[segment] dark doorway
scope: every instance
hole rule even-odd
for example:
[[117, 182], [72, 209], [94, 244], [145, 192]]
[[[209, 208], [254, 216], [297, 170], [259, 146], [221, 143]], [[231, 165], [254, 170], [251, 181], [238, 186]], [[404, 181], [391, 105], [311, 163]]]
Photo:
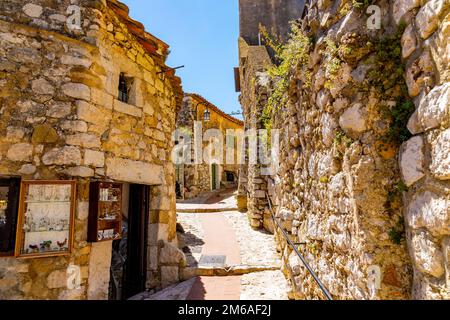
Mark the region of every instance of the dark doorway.
[[146, 276], [147, 270], [147, 238], [150, 196], [150, 186], [132, 184], [127, 188], [129, 201], [124, 214], [123, 227], [124, 225], [123, 238], [113, 243], [113, 258], [111, 274], [116, 276], [110, 283], [110, 300], [126, 300], [141, 292], [145, 291]]
[[12, 178], [10, 179], [0, 179], [0, 256], [13, 256], [14, 254], [17, 218], [20, 186], [20, 179], [16, 178]]

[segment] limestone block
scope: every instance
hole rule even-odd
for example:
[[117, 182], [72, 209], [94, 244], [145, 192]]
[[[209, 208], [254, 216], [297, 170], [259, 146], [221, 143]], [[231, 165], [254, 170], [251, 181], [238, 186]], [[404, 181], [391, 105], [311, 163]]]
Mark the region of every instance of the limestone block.
[[17, 143], [19, 144], [15, 144], [10, 147], [7, 153], [7, 158], [12, 161], [30, 161], [32, 157], [33, 150], [33, 146], [31, 144], [25, 143]]
[[345, 34], [356, 30], [362, 26], [365, 25], [365, 21], [363, 22], [362, 23], [361, 17], [358, 11], [359, 10], [354, 9], [348, 14], [347, 14], [340, 24], [338, 29], [336, 33], [336, 39], [339, 41], [341, 37]]
[[425, 176], [424, 169], [424, 142], [422, 136], [416, 136], [405, 142], [402, 148], [400, 159], [400, 166], [402, 174], [403, 180], [408, 187], [412, 185], [423, 177]]
[[37, 168], [33, 165], [29, 164], [24, 164], [19, 171], [20, 174], [25, 175], [31, 175], [35, 173]]
[[103, 167], [104, 167], [105, 163], [105, 154], [102, 152], [91, 150], [86, 150], [85, 152], [84, 159], [84, 163], [86, 166]]
[[113, 100], [114, 100], [113, 96], [104, 91], [95, 88], [91, 88], [91, 99], [92, 103], [96, 104], [105, 108], [112, 110], [113, 108]]
[[406, 83], [408, 88], [408, 92], [411, 97], [417, 97], [420, 93], [423, 88], [428, 87], [432, 87], [434, 84], [433, 76], [434, 78], [434, 65], [432, 61], [431, 55], [429, 50], [425, 50], [420, 57], [407, 67], [406, 72]]
[[351, 72], [352, 79], [356, 82], [358, 83], [362, 83], [365, 79], [368, 71], [370, 69], [370, 65], [363, 63], [361, 63], [356, 69]]
[[179, 282], [179, 268], [176, 266], [162, 266], [161, 269], [161, 284], [162, 288], [166, 288], [178, 282]]
[[107, 300], [108, 296], [110, 277], [110, 270], [112, 250], [112, 241], [105, 242], [93, 243], [91, 249], [89, 264], [89, 276], [88, 281], [89, 285], [87, 293], [87, 298], [90, 300]]
[[411, 241], [411, 250], [414, 262], [417, 269], [423, 273], [438, 278], [442, 277], [444, 274], [444, 257], [442, 252], [439, 246], [432, 241], [430, 237], [426, 231], [420, 231], [413, 234]]
[[32, 143], [34, 144], [38, 144], [53, 143], [57, 142], [59, 138], [58, 134], [55, 129], [51, 126], [46, 124], [41, 124], [43, 125], [38, 125], [34, 127], [34, 129], [32, 137]]
[[150, 224], [149, 227], [148, 233], [149, 241], [150, 245], [157, 245], [159, 241], [168, 241], [169, 233], [169, 226], [166, 224], [162, 224], [158, 223], [156, 224]]
[[81, 165], [81, 154], [80, 150], [76, 147], [71, 146], [67, 146], [62, 148], [55, 148], [46, 153], [42, 158], [42, 162], [46, 165]]
[[347, 130], [353, 131], [359, 133], [364, 132], [367, 128], [366, 119], [363, 113], [362, 104], [358, 103], [346, 110], [340, 118], [339, 123], [342, 129]]
[[446, 120], [450, 119], [450, 83], [446, 83], [442, 85], [435, 87], [421, 102], [418, 109], [418, 118], [424, 130], [427, 130], [439, 127]]
[[88, 131], [88, 127], [86, 122], [74, 120], [75, 121], [65, 121], [61, 123], [61, 129], [70, 131], [75, 132], [79, 132], [84, 133]]
[[437, 179], [444, 180], [449, 180], [450, 178], [450, 129], [447, 129], [439, 134], [436, 140], [432, 142], [432, 153], [431, 151], [432, 162], [430, 168], [431, 172]]
[[68, 145], [72, 145], [79, 146], [86, 148], [99, 148], [101, 147], [101, 143], [100, 139], [97, 135], [88, 133], [77, 133], [79, 134], [70, 135], [66, 137], [66, 142]]
[[82, 66], [88, 69], [92, 65], [92, 61], [91, 61], [88, 59], [76, 57], [68, 55], [65, 55], [61, 57], [61, 63], [67, 65], [73, 65]]
[[66, 22], [67, 19], [66, 16], [65, 16], [61, 14], [53, 14], [49, 16], [50, 19], [55, 21], [63, 23]]
[[420, 36], [424, 39], [428, 38], [433, 32], [437, 29], [439, 21], [439, 16], [448, 5], [447, 0], [430, 0], [420, 9], [416, 17], [416, 25], [418, 29]]
[[23, 12], [30, 17], [34, 18], [38, 18], [42, 15], [43, 11], [43, 10], [42, 6], [33, 4], [32, 3], [28, 3], [22, 7]]
[[442, 247], [444, 256], [446, 273], [446, 283], [447, 287], [450, 287], [450, 237], [446, 237], [442, 242]]
[[89, 202], [79, 201], [78, 200], [77, 207], [77, 218], [78, 220], [83, 221], [87, 220], [89, 215]]
[[10, 127], [7, 127], [7, 132], [6, 137], [9, 143], [10, 142], [20, 142], [24, 138], [25, 134], [26, 133], [25, 128], [12, 126], [8, 126]]
[[67, 286], [67, 271], [65, 270], [56, 270], [52, 272], [51, 272], [47, 278], [47, 287], [50, 289], [56, 289], [63, 288]]
[[412, 24], [409, 24], [405, 30], [403, 35], [402, 36], [401, 40], [402, 48], [402, 57], [405, 59], [409, 57], [417, 48], [417, 41], [416, 36], [413, 29]]
[[325, 89], [322, 90], [317, 93], [316, 104], [321, 110], [323, 110], [327, 107], [330, 102], [331, 98], [329, 91]]
[[42, 78], [32, 81], [32, 89], [34, 93], [44, 95], [48, 95], [53, 96], [55, 92], [55, 90], [53, 86], [45, 79], [43, 78]]
[[75, 177], [90, 177], [94, 176], [94, 170], [90, 168], [81, 166], [76, 166], [78, 167], [74, 167], [66, 169], [64, 172], [70, 176]]
[[418, 114], [418, 110], [416, 110], [410, 118], [407, 124], [407, 127], [410, 132], [414, 135], [421, 133], [424, 131], [419, 120]]
[[91, 98], [91, 91], [89, 87], [84, 84], [78, 83], [67, 83], [62, 86], [63, 93], [68, 96], [74, 98], [89, 101]]
[[47, 117], [58, 118], [63, 118], [71, 114], [71, 105], [70, 103], [60, 102], [53, 101], [48, 107], [46, 114]]
[[169, 243], [165, 241], [160, 241], [161, 249], [160, 253], [159, 262], [162, 264], [176, 265], [180, 265], [181, 267], [186, 266], [186, 258], [183, 252], [176, 247]]
[[163, 184], [164, 178], [163, 167], [161, 166], [143, 162], [119, 158], [107, 158], [106, 163], [106, 173], [108, 177], [117, 180], [126, 182], [147, 184], [150, 185], [159, 185]]
[[430, 191], [426, 191], [415, 196], [414, 198], [408, 206], [406, 213], [406, 222], [409, 227], [415, 230], [422, 228], [427, 228], [431, 234], [437, 237], [444, 235], [450, 235], [450, 201], [444, 197]]
[[142, 109], [139, 108], [129, 104], [122, 102], [118, 100], [114, 100], [114, 111], [122, 112], [123, 113], [136, 117], [142, 117]]
[[413, 9], [419, 7], [420, 5], [420, 0], [395, 0], [393, 4], [393, 17], [396, 24], [398, 25], [402, 20], [406, 14], [407, 13]]
[[435, 62], [439, 77], [439, 83], [450, 82], [450, 68], [447, 67], [450, 65], [450, 43], [448, 40], [450, 37], [450, 11], [440, 24], [439, 29], [430, 39], [430, 47], [434, 62]]
[[158, 262], [158, 246], [154, 245], [150, 245], [152, 246], [148, 246], [147, 251], [147, 258], [149, 262], [149, 267], [150, 271], [157, 271], [159, 263]]

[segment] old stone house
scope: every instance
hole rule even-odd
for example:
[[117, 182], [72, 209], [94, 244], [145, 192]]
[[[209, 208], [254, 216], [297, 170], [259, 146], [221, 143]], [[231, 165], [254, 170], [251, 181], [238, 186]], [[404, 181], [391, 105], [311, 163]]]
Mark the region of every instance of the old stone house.
[[[250, 9], [261, 1], [241, 0], [240, 72], [241, 102], [243, 106], [246, 127], [264, 128], [267, 123], [280, 131], [280, 168], [273, 176], [259, 177], [259, 166], [249, 166], [238, 190], [243, 198], [246, 193], [252, 226], [274, 230], [283, 259], [283, 269], [292, 286], [291, 297], [298, 299], [325, 298], [316, 283], [279, 230], [267, 223], [271, 215], [267, 198], [259, 190], [268, 190], [275, 207], [276, 218], [335, 299], [450, 299], [449, 198], [449, 76], [449, 2], [444, 0], [416, 1], [375, 1], [376, 8], [368, 9], [368, 5], [349, 1], [310, 1], [302, 14], [294, 18], [298, 21], [290, 41], [285, 40], [286, 47], [296, 53], [280, 61], [272, 60], [265, 42], [258, 42], [256, 23], [268, 21], [267, 30], [274, 30], [270, 23], [288, 25], [288, 20], [267, 19], [275, 13], [261, 5], [260, 18], [246, 19], [247, 15], [255, 15]], [[271, 78], [266, 71], [284, 62], [287, 72]], [[261, 119], [271, 99], [277, 99], [278, 104], [265, 123]], [[374, 25], [373, 16], [368, 12], [379, 12], [380, 27]], [[295, 1], [284, 0], [284, 5]], [[250, 37], [245, 33], [254, 30]]]
[[[179, 196], [185, 199], [193, 198], [204, 192], [218, 189], [222, 187], [237, 185], [240, 167], [238, 163], [238, 137], [243, 137], [243, 122], [227, 114], [198, 94], [186, 94], [184, 99], [182, 107], [177, 118], [177, 128], [186, 134], [191, 137], [191, 146], [188, 152], [191, 152], [190, 163], [177, 164], [176, 169], [177, 181], [179, 185]], [[223, 145], [222, 154], [217, 150], [211, 146], [211, 137], [208, 137], [208, 131], [214, 134], [215, 129], [221, 140], [218, 145], [218, 149]], [[201, 147], [199, 151], [195, 151], [196, 144]], [[199, 143], [195, 141], [194, 137], [201, 140]], [[227, 144], [232, 150], [227, 150]], [[203, 156], [208, 152], [207, 157]]]
[[[127, 7], [116, 0], [65, 0], [61, 1], [27, 0], [1, 0], [0, 5], [0, 217], [0, 299], [89, 299], [126, 298], [144, 289], [160, 289], [178, 281], [185, 257], [176, 247], [175, 172], [170, 156], [172, 147], [171, 136], [175, 126], [175, 115], [182, 102], [183, 96], [180, 79], [164, 63], [168, 53], [168, 45], [145, 31], [143, 25], [129, 17]], [[21, 255], [15, 235], [23, 232], [17, 225], [19, 196], [20, 181], [45, 181], [75, 181], [74, 220], [70, 228], [73, 238], [70, 254], [53, 256], [13, 257]], [[119, 294], [110, 292], [110, 269], [113, 250], [119, 245], [112, 241], [99, 242], [87, 238], [93, 207], [92, 185], [94, 181], [120, 183], [122, 203], [121, 215], [128, 226], [128, 235], [123, 245], [128, 254]], [[73, 289], [68, 287], [69, 270], [74, 270], [80, 281]], [[44, 241], [40, 247], [29, 245], [32, 251], [37, 252], [50, 246], [51, 241]], [[66, 238], [66, 242], [58, 245], [71, 245], [71, 240]]]

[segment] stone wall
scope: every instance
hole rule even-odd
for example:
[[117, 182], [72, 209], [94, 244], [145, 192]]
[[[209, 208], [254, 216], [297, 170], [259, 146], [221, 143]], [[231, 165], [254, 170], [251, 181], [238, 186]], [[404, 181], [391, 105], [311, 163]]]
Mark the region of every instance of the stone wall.
[[[240, 55], [242, 96], [241, 100], [246, 117], [246, 126], [260, 128], [259, 117], [267, 104], [258, 105], [261, 95], [267, 94], [279, 99], [280, 89], [283, 97], [272, 113], [271, 126], [281, 130], [280, 171], [272, 177], [277, 218], [334, 297], [338, 299], [448, 299], [448, 227], [449, 221], [448, 156], [448, 94], [448, 33], [449, 1], [410, 2], [404, 1], [374, 1], [380, 9], [381, 29], [368, 29], [367, 5], [349, 1], [312, 1], [307, 9], [305, 18], [300, 21], [298, 32], [287, 45], [292, 55], [278, 61], [292, 63], [288, 72], [269, 81], [261, 68], [265, 63], [259, 64], [259, 68], [252, 68], [260, 59], [251, 56], [250, 52], [264, 49], [242, 45]], [[297, 299], [324, 298], [312, 278], [280, 233], [276, 232], [284, 262], [283, 269], [292, 286], [291, 297]], [[289, 85], [279, 86], [281, 76]], [[250, 195], [249, 202], [258, 202], [257, 197]], [[247, 187], [251, 191], [253, 183], [249, 177]], [[248, 206], [250, 215], [256, 212]]]
[[[308, 61], [299, 60], [289, 74], [289, 83], [284, 94], [287, 99], [273, 114], [273, 126], [281, 130], [280, 170], [274, 178], [278, 206], [276, 216], [334, 297], [340, 299], [448, 299], [448, 178], [448, 47], [444, 39], [448, 38], [448, 1], [432, 1], [421, 3], [376, 1], [381, 13], [381, 30], [368, 30], [364, 5], [356, 6], [348, 1], [330, 2], [312, 1], [299, 30], [310, 39], [309, 46], [303, 45]], [[284, 270], [293, 287], [292, 297], [298, 299], [323, 297], [311, 277], [281, 236], [277, 234], [284, 260]], [[277, 79], [273, 79], [272, 87], [275, 91]]]
[[408, 129], [415, 136], [403, 144], [399, 155], [402, 177], [409, 190], [404, 194], [405, 206], [405, 221], [407, 230], [408, 248], [413, 265], [414, 277], [412, 297], [416, 299], [450, 299], [450, 146], [450, 49], [448, 41], [450, 37], [450, 1], [434, 1], [420, 2], [397, 1], [393, 7], [393, 18], [396, 23], [403, 21], [407, 26], [401, 40], [402, 48], [402, 56], [407, 66], [406, 73], [409, 94], [415, 103], [415, 111], [408, 124]]
[[263, 175], [261, 170], [264, 166], [260, 163], [259, 158], [251, 163], [249, 150], [251, 144], [257, 143], [257, 131], [264, 128], [261, 118], [264, 109], [267, 104], [269, 92], [269, 80], [265, 71], [273, 64], [267, 50], [264, 46], [255, 46], [249, 45], [245, 39], [239, 38], [240, 74], [242, 92], [240, 97], [247, 135], [245, 144], [246, 164], [243, 168], [244, 175], [240, 175], [240, 182], [238, 191], [240, 198], [246, 198], [246, 201], [240, 207], [247, 208], [247, 212], [250, 223], [253, 228], [265, 228], [272, 231], [271, 217], [266, 196], [268, 189], [268, 183], [267, 176]]
[[[176, 241], [176, 221], [174, 183], [174, 168], [170, 158], [172, 132], [175, 128], [175, 114], [182, 95], [179, 80], [171, 73], [156, 75], [160, 70], [168, 70], [164, 63], [168, 46], [144, 31], [143, 26], [128, 17], [128, 8], [115, 1], [29, 1], [1, 1], [0, 7], [0, 176], [16, 176], [31, 180], [54, 179], [77, 179], [77, 198], [74, 253], [68, 257], [23, 260], [0, 258], [0, 299], [106, 299], [108, 290], [111, 243], [93, 244], [87, 242], [87, 221], [89, 206], [89, 182], [99, 179], [151, 185], [151, 209], [149, 221], [149, 246], [148, 289], [160, 289], [178, 281], [179, 268], [184, 264], [182, 254], [169, 257], [166, 253]], [[134, 79], [129, 104], [117, 100], [119, 75], [121, 71]], [[66, 290], [66, 269], [71, 263], [81, 267], [82, 287], [78, 290]], [[67, 7], [72, 3], [81, 7], [81, 29], [72, 30], [67, 27]]]

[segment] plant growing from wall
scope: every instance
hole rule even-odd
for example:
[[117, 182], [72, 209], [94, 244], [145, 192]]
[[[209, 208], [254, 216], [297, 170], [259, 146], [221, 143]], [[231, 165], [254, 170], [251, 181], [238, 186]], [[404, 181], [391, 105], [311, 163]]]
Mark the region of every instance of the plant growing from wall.
[[339, 48], [334, 42], [331, 38], [327, 37], [325, 39], [325, 48], [322, 52], [326, 59], [325, 68], [325, 73], [327, 80], [324, 86], [329, 89], [332, 88], [332, 82], [336, 79], [340, 69], [341, 69], [342, 61], [339, 57]]
[[286, 106], [288, 99], [288, 94], [290, 79], [297, 68], [301, 68], [305, 79], [303, 86], [308, 88], [311, 84], [311, 74], [307, 67], [311, 45], [311, 41], [301, 30], [297, 23], [291, 22], [291, 31], [289, 39], [287, 43], [283, 44], [278, 38], [271, 36], [263, 26], [259, 28], [266, 45], [274, 50], [278, 64], [271, 66], [268, 70], [268, 74], [273, 84], [273, 88], [266, 107], [263, 111], [261, 119], [265, 128], [270, 130], [272, 126], [272, 117], [274, 112]]
[[396, 226], [390, 229], [388, 233], [390, 239], [394, 244], [399, 245], [400, 245], [405, 238], [405, 231], [404, 220], [401, 218], [400, 218]]

